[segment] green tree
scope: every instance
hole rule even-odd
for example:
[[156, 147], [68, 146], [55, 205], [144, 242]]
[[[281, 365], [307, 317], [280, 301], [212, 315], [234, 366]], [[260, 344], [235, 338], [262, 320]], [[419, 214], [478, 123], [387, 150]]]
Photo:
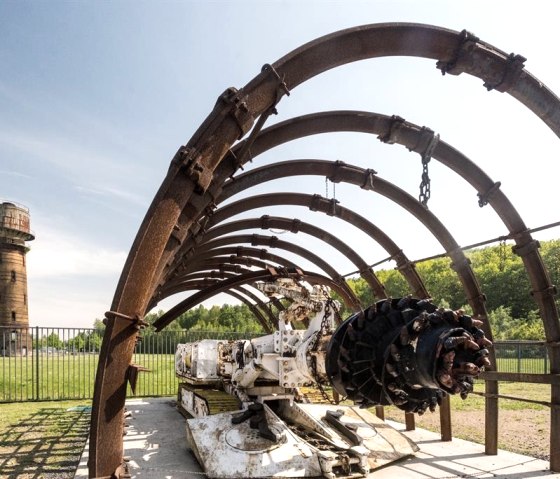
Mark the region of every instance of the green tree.
[[54, 348], [58, 350], [63, 348], [64, 343], [63, 342], [60, 338], [57, 333], [52, 332], [52, 333], [47, 336], [44, 341], [43, 345], [50, 348]]

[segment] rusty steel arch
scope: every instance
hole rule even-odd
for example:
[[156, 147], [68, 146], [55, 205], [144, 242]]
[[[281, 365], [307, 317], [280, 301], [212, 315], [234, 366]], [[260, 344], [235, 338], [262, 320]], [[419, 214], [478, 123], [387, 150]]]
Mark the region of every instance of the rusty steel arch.
[[[385, 291], [378, 279], [374, 278], [375, 274], [367, 263], [351, 248], [336, 236], [321, 228], [296, 218], [292, 219], [281, 217], [265, 215], [258, 218], [253, 218], [234, 221], [211, 228], [205, 232], [198, 244], [202, 245], [213, 238], [244, 229], [268, 229], [272, 228], [284, 230], [294, 233], [302, 232], [330, 245], [348, 259], [358, 270], [360, 276], [366, 280], [374, 292], [381, 298], [387, 297]], [[395, 261], [398, 269], [402, 272], [414, 295], [418, 297], [428, 297], [427, 291], [421, 279], [415, 270], [414, 266], [408, 259], [402, 250], [382, 231], [375, 227], [370, 233], [376, 233], [375, 238], [382, 246], [386, 244], [386, 250]], [[184, 245], [193, 244], [190, 238], [185, 241]]]
[[[348, 295], [353, 298], [352, 303], [348, 305], [353, 311], [361, 305], [355, 295], [337, 271], [327, 262], [322, 258], [310, 251], [298, 245], [286, 241], [280, 240], [274, 236], [270, 236], [254, 234], [227, 236], [215, 239], [206, 243], [201, 243], [197, 249], [187, 252], [188, 258], [196, 252], [197, 257], [211, 253], [224, 246], [242, 243], [249, 243], [254, 246], [266, 246], [285, 250], [301, 257], [314, 264], [328, 275], [331, 279], [339, 284], [341, 288], [345, 289]], [[248, 256], [257, 254], [260, 257], [268, 255], [275, 256], [268, 252], [262, 253], [263, 250], [256, 250], [243, 247], [244, 249], [235, 248], [234, 251], [240, 251], [246, 253]], [[295, 266], [295, 264], [289, 264], [284, 258], [285, 266]]]
[[[530, 279], [534, 296], [547, 330], [552, 336], [560, 335], [558, 315], [554, 301], [555, 292], [538, 251], [537, 246], [527, 229], [526, 225], [512, 204], [496, 183], [477, 165], [463, 154], [439, 138], [431, 151], [431, 157], [440, 162], [462, 177], [477, 191], [481, 205], [489, 204], [496, 212], [508, 230], [511, 238], [516, 242], [516, 253], [521, 256]], [[272, 126], [262, 131], [256, 138], [251, 147], [252, 158], [278, 145], [302, 137], [316, 134], [346, 131], [376, 134], [381, 141], [390, 144], [397, 143], [416, 153], [424, 154], [434, 138], [434, 132], [428, 128], [418, 126], [399, 117], [361, 111], [332, 111], [312, 114], [290, 119]]]
[[[296, 224], [301, 227], [301, 231], [308, 232], [313, 236], [329, 244], [339, 251], [358, 267], [361, 275], [380, 298], [386, 297], [384, 287], [364, 260], [357, 255], [353, 250], [332, 235], [323, 230], [296, 219], [290, 220], [270, 218], [270, 228], [289, 226], [285, 223], [289, 221], [292, 226]], [[182, 254], [181, 258], [188, 254], [192, 255], [200, 253], [207, 244], [215, 244], [216, 239], [209, 241], [218, 237], [221, 244], [229, 241], [230, 236], [220, 237], [230, 232], [234, 232], [246, 229], [253, 229], [257, 227], [264, 229], [262, 220], [253, 219], [230, 223], [212, 228], [201, 237], [197, 239], [196, 246], [194, 242], [189, 239], [185, 241], [184, 245], [187, 252]], [[302, 256], [314, 263], [333, 278], [339, 282], [343, 281], [338, 272], [321, 258], [313, 253], [298, 246], [285, 241], [280, 240], [276, 237], [253, 234], [250, 239], [252, 245], [264, 245], [275, 248], [281, 248]]]
[[229, 295], [247, 305], [249, 309], [266, 332], [271, 332], [272, 329], [261, 312], [257, 307], [241, 294], [237, 293], [233, 288], [229, 290], [224, 292], [225, 294]]
[[[194, 289], [201, 289], [215, 283], [219, 279], [226, 279], [234, 277], [240, 273], [249, 273], [251, 270], [240, 268], [240, 271], [236, 273], [231, 273], [221, 270], [215, 270], [208, 272], [202, 272], [192, 273], [187, 277], [184, 278], [184, 282], [176, 287], [176, 289], [170, 290], [170, 294], [182, 293]], [[253, 287], [257, 293], [259, 290], [254, 286], [249, 284], [232, 287], [231, 290], [248, 297], [248, 299], [253, 301], [266, 315], [271, 322], [264, 328], [269, 333], [277, 324], [278, 319], [272, 310], [273, 305], [278, 312], [283, 311], [287, 308], [284, 305], [277, 297], [265, 298], [269, 300], [266, 302], [260, 298], [248, 288]], [[286, 298], [286, 301], [292, 301]]]
[[[423, 224], [428, 228], [448, 253], [468, 295], [469, 304], [472, 306], [474, 313], [480, 315], [490, 333], [483, 296], [467, 259], [457, 243], [441, 222], [430, 211], [426, 209], [411, 196], [391, 183], [376, 176], [375, 192], [387, 197], [416, 217]], [[331, 200], [324, 198], [319, 195], [309, 195], [301, 193], [272, 193], [243, 198], [216, 210], [210, 217], [207, 225], [211, 226], [242, 212], [266, 206], [281, 205], [295, 205], [307, 207], [313, 211], [319, 211], [344, 220], [368, 234], [373, 225], [365, 218]], [[326, 161], [315, 160], [301, 162], [300, 168], [295, 168], [298, 174], [315, 174], [323, 176], [332, 171], [332, 166], [337, 163]], [[338, 172], [341, 180], [362, 184], [366, 170], [349, 165], [343, 165], [349, 168]], [[288, 172], [277, 164], [273, 164], [263, 168], [259, 172], [259, 177], [263, 178], [263, 171], [268, 171], [271, 175], [294, 175], [295, 171]], [[304, 164], [312, 164], [312, 168], [303, 168]], [[250, 175], [255, 169], [245, 174]], [[281, 162], [282, 166], [289, 162]]]
[[[204, 244], [205, 248], [199, 251], [202, 255], [224, 248], [218, 248], [225, 245], [244, 243], [249, 243], [253, 245], [264, 245], [285, 250], [291, 252], [304, 258], [315, 265], [329, 275], [329, 279], [338, 285], [341, 290], [345, 291], [345, 296], [351, 300], [345, 302], [349, 309], [355, 311], [360, 309], [360, 302], [351, 289], [332, 266], [321, 258], [313, 253], [299, 246], [286, 241], [278, 240], [279, 238], [262, 235], [251, 234], [249, 235], [243, 235], [227, 236], [222, 238], [218, 238], [208, 243]], [[297, 267], [295, 264], [279, 256], [265, 253], [276, 258], [274, 261], [279, 263], [282, 267]], [[170, 288], [175, 292], [179, 292], [174, 281], [169, 283]], [[252, 252], [250, 248], [243, 248], [248, 257]], [[170, 294], [162, 290], [161, 293], [161, 299]], [[259, 257], [263, 256], [262, 250], [255, 250]], [[182, 277], [178, 276], [176, 281], [180, 282]]]
[[[277, 323], [277, 318], [272, 311], [269, 306], [249, 290], [242, 286], [237, 286], [223, 292], [241, 301], [248, 306], [251, 311], [266, 332], [271, 333]], [[190, 275], [172, 294], [194, 290], [200, 290], [212, 285], [219, 281], [219, 279], [225, 279], [237, 276], [237, 274], [250, 272], [250, 270], [240, 269], [242, 270], [233, 274], [222, 271], [213, 271], [208, 274], [199, 273]], [[274, 304], [280, 310], [285, 309], [280, 301], [268, 304]], [[267, 316], [268, 321], [263, 317], [262, 311]], [[253, 300], [253, 304], [250, 300]]]
[[[304, 81], [331, 68], [357, 60], [393, 55], [407, 55], [434, 59], [442, 72], [452, 74], [468, 73], [483, 79], [488, 88], [508, 93], [526, 106], [560, 136], [560, 102], [552, 92], [523, 68], [523, 58], [505, 53], [469, 34], [426, 25], [393, 23], [363, 26], [341, 31], [321, 38], [300, 47], [271, 65], [266, 65], [261, 73], [240, 90], [230, 89], [220, 97], [214, 109], [186, 145], [179, 150], [141, 225], [126, 262], [113, 301], [101, 350], [95, 387], [91, 424], [89, 477], [119, 476], [122, 462], [122, 427], [127, 374], [140, 321], [159, 283], [166, 264], [172, 259], [181, 242], [191, 231], [200, 212], [211, 204], [212, 198], [200, 193], [220, 191], [222, 181], [213, 174], [223, 161], [234, 172], [248, 159], [246, 147], [240, 146], [234, 158], [229, 152], [234, 142], [248, 133], [256, 122], [255, 135], [283, 95]], [[542, 295], [541, 309], [549, 345], [560, 343], [560, 328], [557, 311], [550, 301], [550, 283], [539, 268], [536, 243], [528, 242], [519, 244], [518, 251], [522, 256], [537, 296]], [[560, 373], [560, 351], [550, 346], [551, 373]], [[554, 407], [551, 414], [551, 431], [560, 431], [560, 412]], [[560, 386], [552, 385], [552, 403], [560, 403]], [[551, 469], [560, 470], [560, 456], [551, 456]], [[560, 450], [560, 438], [551, 439]]]
[[312, 284], [327, 285], [339, 294], [345, 303], [351, 303], [351, 298], [347, 296], [345, 291], [335, 282], [324, 276], [313, 272], [298, 270], [294, 271], [284, 270], [271, 270], [262, 270], [252, 271], [224, 280], [196, 293], [175, 305], [155, 321], [153, 325], [157, 331], [161, 331], [168, 324], [172, 321], [179, 315], [195, 306], [201, 302], [216, 294], [227, 290], [232, 287], [250, 282], [275, 280], [278, 276], [287, 277], [293, 277], [305, 280]]

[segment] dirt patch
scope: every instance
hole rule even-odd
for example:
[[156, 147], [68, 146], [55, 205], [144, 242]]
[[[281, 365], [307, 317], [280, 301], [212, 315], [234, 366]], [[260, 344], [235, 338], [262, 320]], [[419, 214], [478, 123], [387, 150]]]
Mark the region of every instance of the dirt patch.
[[[549, 452], [550, 428], [549, 418], [551, 413], [547, 410], [538, 410], [525, 409], [521, 410], [499, 410], [499, 427], [498, 448], [546, 460], [550, 459]], [[452, 411], [452, 432], [454, 437], [484, 444], [484, 411]], [[422, 428], [437, 432], [440, 430], [439, 413], [431, 413], [416, 418], [416, 426]], [[403, 422], [402, 413], [390, 418], [398, 421]]]

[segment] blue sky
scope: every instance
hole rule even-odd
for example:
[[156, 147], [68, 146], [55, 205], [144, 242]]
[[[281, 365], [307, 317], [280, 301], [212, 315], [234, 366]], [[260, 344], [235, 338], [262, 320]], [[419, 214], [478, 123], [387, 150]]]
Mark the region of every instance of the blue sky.
[[[337, 30], [363, 24], [394, 21], [428, 23], [459, 31], [465, 28], [499, 49], [527, 56], [526, 69], [559, 94], [560, 76], [557, 66], [557, 21], [560, 11], [557, 2], [408, 1], [290, 1], [81, 2], [1, 0], [0, 13], [0, 197], [29, 206], [35, 238], [28, 257], [30, 323], [34, 325], [89, 326], [109, 308], [122, 266], [140, 223], [178, 147], [186, 142], [210, 111], [217, 97], [229, 86], [241, 87], [257, 74], [264, 63], [271, 63], [307, 41]], [[412, 122], [432, 128], [446, 141], [468, 155], [498, 182], [531, 228], [559, 220], [556, 198], [560, 141], [541, 121], [506, 94], [485, 91], [479, 78], [442, 76], [431, 61], [407, 58], [385, 58], [344, 66], [308, 81], [281, 101], [274, 122], [305, 113], [335, 109], [357, 109], [399, 115]], [[264, 155], [255, 164], [302, 157], [340, 160], [371, 168], [416, 196], [421, 173], [420, 158], [397, 146], [381, 145], [374, 136], [341, 134], [299, 141]], [[507, 233], [490, 208], [477, 208], [476, 191], [432, 161], [432, 208], [463, 246]], [[390, 233], [412, 260], [443, 251], [421, 226], [383, 199], [337, 184], [336, 197]], [[371, 264], [387, 256], [355, 231], [344, 237]], [[325, 179], [313, 178], [279, 182], [276, 188], [325, 194]], [[348, 228], [293, 208], [274, 213], [301, 218], [332, 229]], [[333, 261], [344, 274], [353, 268], [332, 253]], [[535, 236], [544, 239], [560, 236], [557, 228]], [[305, 246], [308, 239], [300, 235], [294, 240]]]

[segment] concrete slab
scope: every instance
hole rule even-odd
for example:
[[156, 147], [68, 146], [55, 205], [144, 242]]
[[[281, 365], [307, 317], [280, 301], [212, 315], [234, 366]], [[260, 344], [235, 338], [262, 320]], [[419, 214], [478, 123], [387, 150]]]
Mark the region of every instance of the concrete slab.
[[[133, 479], [177, 479], [206, 477], [186, 444], [185, 419], [177, 410], [175, 404], [175, 398], [143, 398], [126, 400], [126, 409], [132, 413], [132, 417], [126, 420], [129, 426], [123, 439], [124, 449], [124, 455], [130, 457], [129, 467]], [[74, 479], [88, 479], [88, 474], [87, 462], [89, 445], [88, 440]]]
[[[390, 422], [393, 427], [400, 430], [419, 445], [420, 451], [414, 456], [376, 471], [368, 476], [371, 479], [438, 479], [469, 478], [519, 479], [560, 478], [560, 474], [550, 472], [548, 462], [500, 450], [498, 456], [486, 456], [482, 445], [456, 439], [451, 442], [442, 442], [438, 434], [419, 429], [415, 431], [404, 432], [404, 425]], [[130, 426], [124, 440], [125, 455], [130, 457], [130, 470], [133, 479], [185, 479], [206, 477], [194, 457], [187, 448], [185, 435], [184, 418], [175, 408], [174, 398], [145, 398], [127, 400], [127, 409], [132, 412], [132, 418], [128, 420]], [[75, 477], [77, 479], [87, 479], [87, 452], [89, 445], [87, 445]]]

